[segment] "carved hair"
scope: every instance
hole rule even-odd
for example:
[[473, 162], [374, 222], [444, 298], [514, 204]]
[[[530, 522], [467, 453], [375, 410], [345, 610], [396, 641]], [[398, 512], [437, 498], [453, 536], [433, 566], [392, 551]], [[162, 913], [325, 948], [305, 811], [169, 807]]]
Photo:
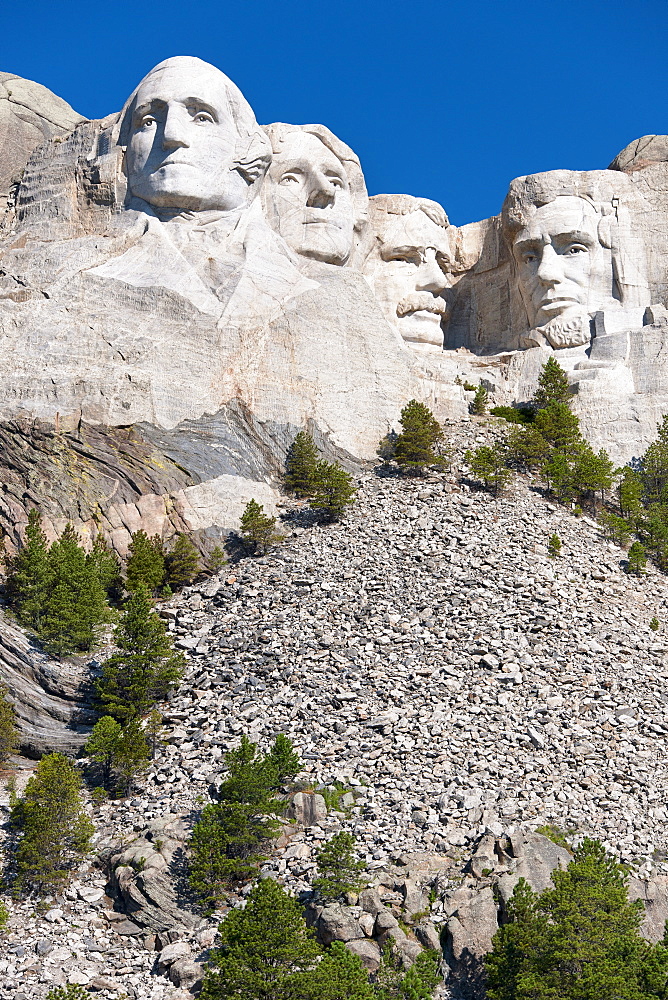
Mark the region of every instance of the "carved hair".
[[371, 197], [369, 204], [371, 218], [376, 220], [378, 224], [382, 225], [382, 216], [387, 215], [397, 215], [401, 216], [421, 211], [434, 223], [443, 228], [449, 228], [449, 221], [446, 213], [440, 204], [429, 199], [421, 198], [406, 194], [381, 194]]
[[353, 205], [354, 219], [354, 231], [360, 232], [368, 219], [368, 195], [359, 159], [351, 149], [324, 125], [316, 124], [295, 125], [283, 123], [273, 123], [262, 127], [270, 141], [273, 153], [276, 157], [281, 154], [283, 144], [288, 135], [295, 133], [307, 133], [319, 139], [337, 158], [343, 166], [347, 177]]
[[612, 251], [613, 272], [621, 303], [626, 306], [645, 305], [650, 301], [645, 271], [644, 249], [634, 237], [630, 208], [636, 203], [638, 197], [629, 178], [624, 174], [608, 170], [582, 172], [557, 170], [517, 178], [512, 181], [502, 209], [502, 229], [514, 268], [516, 264], [512, 248], [519, 232], [529, 224], [536, 209], [551, 203], [560, 197], [575, 197], [585, 201], [598, 216], [597, 235], [601, 245]]

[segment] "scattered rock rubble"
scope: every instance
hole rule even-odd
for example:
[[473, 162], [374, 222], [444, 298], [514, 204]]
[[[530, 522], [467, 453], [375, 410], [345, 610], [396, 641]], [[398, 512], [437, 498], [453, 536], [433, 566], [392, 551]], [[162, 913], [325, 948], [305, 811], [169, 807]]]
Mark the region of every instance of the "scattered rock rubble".
[[[243, 560], [162, 606], [161, 612], [188, 661], [187, 681], [166, 709], [167, 741], [139, 793], [128, 801], [106, 803], [96, 811], [98, 861], [84, 867], [71, 887], [39, 914], [30, 902], [10, 904], [12, 915], [0, 966], [1, 1000], [42, 1000], [53, 983], [82, 982], [103, 999], [122, 995], [151, 1000], [190, 996], [215, 937], [216, 919], [204, 919], [187, 903], [183, 842], [212, 783], [220, 781], [223, 755], [245, 732], [265, 750], [278, 732], [289, 734], [304, 761], [300, 794], [294, 796], [283, 836], [263, 870], [308, 900], [316, 846], [340, 828], [354, 832], [371, 880], [370, 888], [346, 906], [306, 907], [323, 940], [340, 937], [373, 969], [383, 940], [393, 937], [408, 965], [419, 948], [442, 941], [452, 970], [467, 975], [490, 941], [499, 913], [520, 873], [541, 889], [555, 864], [567, 862], [567, 853], [534, 831], [547, 824], [598, 837], [634, 870], [633, 893], [647, 901], [647, 937], [659, 937], [668, 911], [667, 765], [664, 750], [668, 729], [667, 582], [651, 568], [641, 581], [624, 574], [625, 551], [604, 540], [595, 522], [554, 504], [524, 480], [498, 500], [443, 473], [416, 480], [364, 475], [358, 502], [343, 523], [317, 527], [288, 504], [285, 543], [265, 556]], [[464, 443], [480, 442], [495, 430], [490, 421], [458, 425]], [[323, 794], [338, 781], [348, 792], [328, 812]], [[546, 542], [555, 531], [562, 540], [562, 556], [550, 560]], [[662, 624], [658, 634], [648, 628], [654, 614]]]

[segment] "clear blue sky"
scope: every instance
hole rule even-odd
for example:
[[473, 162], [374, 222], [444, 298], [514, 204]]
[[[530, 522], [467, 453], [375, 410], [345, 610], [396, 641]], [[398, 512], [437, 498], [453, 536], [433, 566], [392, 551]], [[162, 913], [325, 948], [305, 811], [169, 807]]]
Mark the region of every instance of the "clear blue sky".
[[58, 93], [83, 115], [98, 118], [117, 109], [150, 66], [171, 55], [194, 54], [217, 65], [239, 85], [261, 121], [323, 122], [353, 147], [362, 161], [369, 193], [405, 192], [440, 201], [456, 225], [496, 214], [513, 176], [554, 168], [601, 169], [631, 140], [648, 133], [668, 133], [668, 0], [536, 0], [532, 3], [504, 0], [386, 0], [224, 0], [188, 3], [69, 0], [59, 3], [27, 1], [5, 10], [0, 45], [0, 69], [36, 80]]

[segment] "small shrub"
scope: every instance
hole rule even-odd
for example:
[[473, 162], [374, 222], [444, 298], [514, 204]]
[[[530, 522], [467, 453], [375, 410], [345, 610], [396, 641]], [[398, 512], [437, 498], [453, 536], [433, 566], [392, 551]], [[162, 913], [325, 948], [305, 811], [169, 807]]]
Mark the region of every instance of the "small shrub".
[[45, 1000], [90, 1000], [90, 996], [89, 992], [79, 985], [73, 984], [69, 984], [61, 987], [54, 987], [50, 989]]
[[475, 415], [483, 415], [486, 413], [488, 404], [488, 393], [484, 386], [479, 385], [476, 389], [474, 398], [469, 407], [471, 413]]
[[16, 719], [13, 706], [7, 697], [7, 688], [2, 684], [0, 684], [0, 767], [13, 754], [18, 750], [19, 742], [19, 733], [16, 724]]
[[649, 623], [649, 628], [655, 632], [659, 631], [660, 627], [660, 623], [657, 617], [653, 616]]
[[9, 920], [9, 911], [4, 903], [0, 899], [0, 932], [2, 932], [6, 927]]
[[537, 828], [535, 832], [547, 838], [559, 846], [564, 848], [572, 854], [573, 851], [566, 837], [565, 831], [556, 825], [548, 824]]
[[255, 551], [259, 549], [264, 553], [272, 545], [276, 544], [284, 538], [276, 529], [277, 518], [264, 514], [262, 505], [251, 499], [246, 506], [241, 518], [240, 526], [241, 534], [245, 543]]
[[491, 446], [480, 446], [473, 451], [468, 450], [465, 454], [465, 460], [471, 469], [472, 474], [496, 495], [500, 494], [513, 477], [512, 471], [507, 467], [506, 460], [507, 454], [505, 448], [498, 442]]
[[402, 429], [395, 442], [395, 461], [405, 470], [420, 473], [426, 466], [442, 464], [442, 458], [434, 450], [443, 438], [443, 430], [430, 409], [424, 404], [413, 399], [401, 410], [400, 421]]
[[562, 544], [559, 536], [555, 533], [553, 533], [548, 542], [548, 553], [551, 558], [555, 558], [561, 555]]
[[323, 460], [317, 465], [317, 481], [308, 505], [313, 509], [319, 511], [330, 521], [335, 521], [342, 517], [347, 507], [355, 502], [357, 488], [353, 484], [353, 478], [337, 463], [329, 463]]
[[490, 409], [490, 414], [503, 419], [510, 423], [526, 425], [533, 423], [534, 413], [527, 407], [511, 406], [498, 406]]
[[224, 551], [221, 546], [217, 545], [216, 544], [209, 554], [206, 559], [206, 568], [209, 573], [213, 575], [217, 574], [227, 562], [227, 558]]
[[200, 570], [200, 560], [199, 553], [192, 541], [185, 533], [178, 533], [174, 546], [165, 559], [169, 586], [173, 589], [179, 589], [192, 583]]

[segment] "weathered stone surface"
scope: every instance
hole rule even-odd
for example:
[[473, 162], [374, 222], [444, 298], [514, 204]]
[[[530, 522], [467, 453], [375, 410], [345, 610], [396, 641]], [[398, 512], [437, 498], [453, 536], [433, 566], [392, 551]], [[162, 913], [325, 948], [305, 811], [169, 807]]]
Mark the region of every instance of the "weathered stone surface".
[[9, 73], [0, 73], [0, 214], [4, 209], [12, 184], [16, 184], [32, 152], [39, 144], [52, 137], [62, 135], [72, 130], [82, 119], [66, 102], [38, 83], [18, 77]]
[[347, 948], [355, 955], [359, 957], [364, 967], [371, 973], [375, 973], [380, 966], [381, 956], [381, 950], [379, 946], [376, 942], [366, 939], [349, 940], [345, 943]]
[[642, 880], [632, 877], [629, 881], [629, 898], [633, 900], [638, 899], [642, 900], [645, 910], [644, 918], [641, 927], [641, 933], [650, 942], [657, 943], [663, 940], [666, 922], [668, 918], [668, 875], [656, 875], [650, 880]]
[[327, 817], [327, 809], [325, 801], [322, 795], [315, 793], [308, 793], [298, 792], [293, 796], [287, 813], [288, 817], [294, 819], [300, 826], [309, 827], [319, 823]]
[[317, 923], [318, 936], [326, 946], [336, 940], [345, 942], [361, 938], [363, 934], [358, 922], [339, 904], [330, 904], [322, 908]]

